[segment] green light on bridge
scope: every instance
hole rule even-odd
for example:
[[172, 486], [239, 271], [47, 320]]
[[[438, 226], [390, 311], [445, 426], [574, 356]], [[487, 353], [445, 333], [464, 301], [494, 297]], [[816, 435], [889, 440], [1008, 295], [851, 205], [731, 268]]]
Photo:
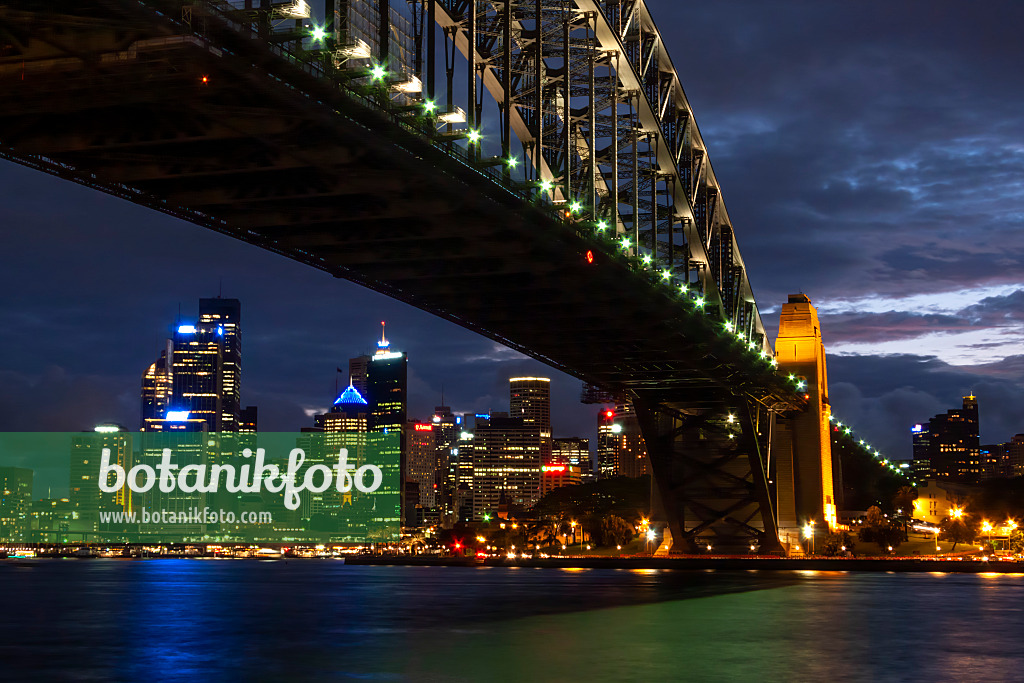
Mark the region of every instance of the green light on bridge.
[[387, 71], [384, 66], [379, 64], [373, 66], [371, 70], [371, 77], [373, 81], [379, 81], [385, 78]]

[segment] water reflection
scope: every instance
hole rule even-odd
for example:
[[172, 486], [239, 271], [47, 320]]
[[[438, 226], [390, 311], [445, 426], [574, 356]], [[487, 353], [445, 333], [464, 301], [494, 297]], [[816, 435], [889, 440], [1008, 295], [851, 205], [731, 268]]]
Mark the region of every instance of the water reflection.
[[1014, 655], [1024, 602], [1024, 577], [820, 572], [693, 572], [673, 570], [518, 571], [502, 568], [357, 567], [334, 562], [205, 562], [189, 560], [112, 561], [40, 561], [29, 569], [0, 563], [6, 618], [0, 622], [0, 652], [7, 671], [47, 678], [138, 680], [331, 680], [355, 677], [403, 680], [678, 680], [751, 680], [1012, 679], [1018, 671]]

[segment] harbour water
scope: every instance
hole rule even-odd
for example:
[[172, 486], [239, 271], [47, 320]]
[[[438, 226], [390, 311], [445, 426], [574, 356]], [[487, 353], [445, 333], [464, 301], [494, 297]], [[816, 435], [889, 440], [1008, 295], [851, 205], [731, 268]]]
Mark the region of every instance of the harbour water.
[[719, 571], [351, 566], [334, 561], [102, 560], [1, 561], [0, 680], [196, 680], [582, 681], [1007, 681], [1024, 679], [1024, 653], [1019, 640], [1024, 624], [1024, 575], [765, 571]]

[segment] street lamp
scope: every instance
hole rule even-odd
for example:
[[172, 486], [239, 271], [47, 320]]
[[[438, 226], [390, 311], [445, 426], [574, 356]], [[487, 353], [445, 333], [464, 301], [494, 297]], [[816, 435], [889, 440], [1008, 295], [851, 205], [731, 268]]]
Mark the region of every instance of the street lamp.
[[949, 509], [949, 514], [952, 518], [957, 519], [961, 519], [963, 515], [963, 509], [958, 507], [953, 507]]
[[813, 519], [803, 527], [803, 534], [805, 538], [810, 539], [811, 549], [811, 555], [815, 554], [813, 549], [814, 541], [814, 520]]
[[649, 529], [646, 534], [647, 544], [647, 550], [650, 555], [650, 546], [651, 542], [655, 541], [656, 537], [656, 533], [653, 529]]
[[939, 541], [940, 528], [936, 528], [932, 531], [934, 531], [935, 537], [935, 547], [936, 553], [940, 552]]

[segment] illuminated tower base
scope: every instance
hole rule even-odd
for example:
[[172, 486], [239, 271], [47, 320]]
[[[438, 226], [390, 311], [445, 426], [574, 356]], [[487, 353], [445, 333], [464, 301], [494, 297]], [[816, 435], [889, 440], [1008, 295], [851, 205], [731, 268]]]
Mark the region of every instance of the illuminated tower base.
[[780, 539], [792, 549], [800, 543], [801, 530], [810, 524], [820, 533], [835, 527], [837, 506], [834, 488], [834, 464], [831, 448], [826, 362], [818, 316], [808, 297], [802, 294], [790, 296], [781, 313], [779, 333], [776, 342], [776, 356], [781, 374], [798, 376], [804, 382], [803, 389], [809, 400], [808, 410], [795, 416], [776, 419], [772, 437], [771, 455], [773, 460]]

